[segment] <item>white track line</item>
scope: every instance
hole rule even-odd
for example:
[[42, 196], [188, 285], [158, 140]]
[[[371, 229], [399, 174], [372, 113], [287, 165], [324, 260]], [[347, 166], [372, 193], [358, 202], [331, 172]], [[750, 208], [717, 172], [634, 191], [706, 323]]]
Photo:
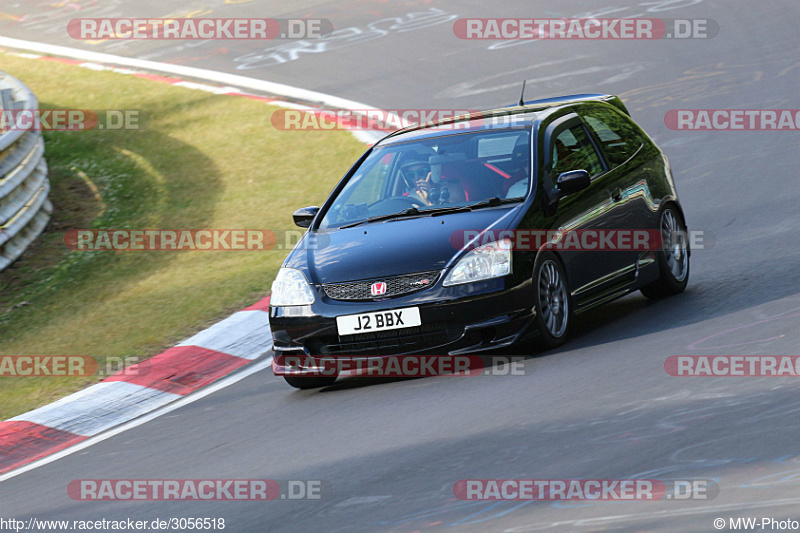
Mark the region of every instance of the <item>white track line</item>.
[[377, 110], [379, 109], [359, 102], [333, 96], [327, 94], [254, 78], [197, 68], [126, 57], [51, 44], [46, 44], [0, 36], [0, 46], [60, 56], [92, 62], [109, 63], [147, 70], [162, 72], [184, 77], [195, 78], [264, 92], [289, 98], [312, 102], [318, 102], [328, 106], [342, 109]]
[[[98, 63], [92, 67], [102, 71], [104, 63], [108, 63], [180, 76], [211, 81], [241, 89], [248, 89], [308, 102], [334, 108], [360, 112], [379, 109], [373, 106], [323, 93], [259, 79], [204, 69], [138, 59], [56, 45], [40, 43], [0, 36], [0, 47], [38, 52], [42, 54], [60, 56], [88, 62], [82, 66], [90, 66], [92, 62]], [[356, 130], [349, 131], [359, 141], [368, 145], [374, 144], [385, 136], [386, 132], [371, 130]], [[290, 102], [274, 101], [272, 105], [310, 110], [307, 106], [299, 106]], [[182, 80], [174, 85], [197, 89], [201, 84]], [[223, 91], [231, 87], [222, 89], [209, 87], [210, 92]], [[400, 122], [400, 117], [393, 114], [395, 120]]]
[[263, 360], [255, 362], [211, 384], [156, 410], [95, 436], [41, 459], [23, 466], [6, 474], [0, 475], [0, 482], [4, 481], [45, 465], [101, 442], [118, 434], [136, 427], [205, 397], [217, 391], [232, 385], [256, 372], [270, 367], [273, 357], [268, 357]]

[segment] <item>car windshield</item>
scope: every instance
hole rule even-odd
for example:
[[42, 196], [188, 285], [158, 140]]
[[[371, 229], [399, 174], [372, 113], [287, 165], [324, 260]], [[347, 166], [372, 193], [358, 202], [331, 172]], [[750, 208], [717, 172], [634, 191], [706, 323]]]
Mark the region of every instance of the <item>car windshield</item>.
[[336, 197], [320, 224], [320, 228], [335, 228], [402, 216], [419, 216], [429, 213], [463, 210], [522, 201], [528, 194], [530, 178], [531, 160], [530, 134], [528, 129], [510, 129], [456, 134], [387, 145], [377, 147], [357, 169]]

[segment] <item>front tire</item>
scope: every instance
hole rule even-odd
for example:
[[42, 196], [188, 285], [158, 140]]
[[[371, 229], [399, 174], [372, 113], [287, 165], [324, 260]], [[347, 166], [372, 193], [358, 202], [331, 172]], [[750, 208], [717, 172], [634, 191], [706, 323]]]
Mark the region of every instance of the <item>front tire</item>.
[[533, 271], [535, 320], [536, 325], [547, 348], [558, 347], [566, 342], [572, 322], [572, 304], [565, 274], [562, 266], [557, 256], [550, 252], [539, 252]]
[[658, 280], [640, 289], [643, 295], [651, 299], [657, 299], [683, 292], [687, 286], [689, 274], [689, 251], [687, 230], [686, 225], [678, 209], [673, 204], [668, 204], [663, 210], [659, 218], [659, 225], [662, 241], [661, 246], [656, 253], [660, 276]]

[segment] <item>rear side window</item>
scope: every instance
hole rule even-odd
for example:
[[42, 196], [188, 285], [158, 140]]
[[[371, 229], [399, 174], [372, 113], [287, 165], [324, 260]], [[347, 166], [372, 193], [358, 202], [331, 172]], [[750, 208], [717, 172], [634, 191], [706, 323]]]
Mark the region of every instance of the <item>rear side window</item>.
[[551, 150], [552, 171], [551, 175], [554, 182], [561, 173], [574, 170], [586, 170], [592, 178], [604, 170], [599, 157], [585, 130], [581, 124], [577, 123], [564, 129], [555, 136]]
[[631, 158], [642, 145], [642, 138], [638, 129], [631, 120], [616, 110], [607, 108], [592, 107], [581, 111], [586, 123], [599, 141], [610, 165], [617, 166]]

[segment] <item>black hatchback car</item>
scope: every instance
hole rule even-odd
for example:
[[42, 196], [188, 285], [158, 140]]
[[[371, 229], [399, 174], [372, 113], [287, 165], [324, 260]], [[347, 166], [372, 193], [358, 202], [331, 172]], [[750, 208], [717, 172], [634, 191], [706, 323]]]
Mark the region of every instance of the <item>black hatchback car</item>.
[[342, 179], [322, 207], [305, 207], [293, 213], [296, 225], [309, 229], [288, 256], [271, 287], [270, 322], [274, 343], [273, 371], [300, 389], [332, 384], [337, 375], [305, 375], [295, 356], [318, 358], [342, 356], [370, 358], [407, 354], [479, 354], [538, 336], [548, 348], [563, 344], [576, 314], [640, 289], [649, 298], [683, 292], [689, 276], [689, 248], [684, 218], [667, 158], [644, 131], [634, 123], [620, 98], [611, 95], [589, 94], [541, 100], [398, 130], [368, 149]]

